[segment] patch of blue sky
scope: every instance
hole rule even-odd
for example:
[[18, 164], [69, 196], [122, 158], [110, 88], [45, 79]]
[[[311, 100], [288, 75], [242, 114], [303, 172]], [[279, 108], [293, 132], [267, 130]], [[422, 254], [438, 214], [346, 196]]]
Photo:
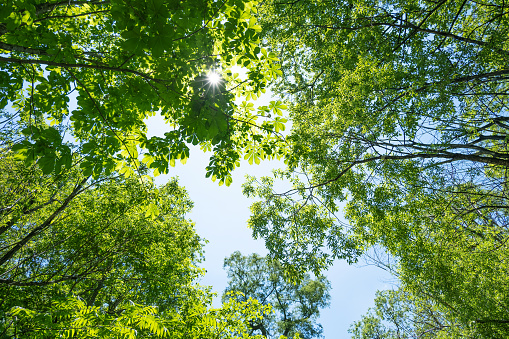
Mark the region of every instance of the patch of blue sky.
[[[267, 252], [263, 239], [253, 240], [247, 221], [250, 215], [250, 206], [253, 201], [242, 194], [242, 186], [246, 175], [260, 176], [272, 176], [272, 171], [285, 166], [282, 160], [263, 161], [258, 165], [249, 165], [247, 160], [242, 160], [240, 167], [234, 170], [232, 174], [233, 182], [229, 187], [221, 186], [205, 177], [206, 169], [211, 154], [204, 153], [198, 146], [190, 146], [190, 156], [185, 166], [177, 161], [175, 167], [171, 167], [168, 175], [161, 175], [155, 178], [156, 184], [164, 184], [171, 177], [178, 176], [180, 184], [186, 188], [195, 205], [189, 217], [196, 223], [197, 234], [209, 241], [205, 247], [205, 262], [201, 265], [208, 271], [200, 283], [211, 286], [218, 293], [214, 301], [214, 306], [220, 306], [220, 297], [227, 285], [227, 275], [223, 268], [224, 258], [236, 251], [241, 251], [245, 256], [254, 252], [266, 256]], [[323, 324], [325, 338], [343, 338], [348, 336], [347, 330], [353, 322], [360, 319], [374, 303], [376, 290], [391, 288], [394, 278], [387, 272], [373, 265], [349, 265], [344, 261], [338, 261], [325, 273], [332, 285], [330, 308], [322, 310], [318, 322]], [[147, 118], [148, 136], [161, 136], [171, 128], [160, 115]], [[268, 91], [255, 102], [256, 106], [269, 105], [273, 94]], [[288, 189], [288, 183], [276, 183], [275, 190], [282, 191]], [[245, 76], [241, 70], [233, 70], [241, 77]], [[345, 223], [344, 219], [338, 213], [338, 222]], [[286, 134], [291, 129], [287, 123]]]

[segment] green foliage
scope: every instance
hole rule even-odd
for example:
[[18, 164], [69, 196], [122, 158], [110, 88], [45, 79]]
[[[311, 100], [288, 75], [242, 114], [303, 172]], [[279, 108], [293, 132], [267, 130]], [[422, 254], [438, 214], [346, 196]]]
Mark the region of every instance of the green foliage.
[[[181, 2], [156, 0], [132, 0], [55, 2], [40, 0], [8, 0], [0, 4], [0, 109], [7, 107], [16, 114], [15, 122], [22, 124], [26, 139], [15, 143], [14, 149], [28, 165], [37, 161], [45, 174], [71, 168], [73, 151], [79, 151], [84, 158], [80, 163], [83, 173], [95, 177], [119, 171], [127, 177], [142, 167], [139, 157], [143, 155], [143, 161], [155, 174], [166, 173], [176, 160], [185, 161], [189, 156], [189, 142], [214, 151], [206, 175], [225, 183], [231, 182], [230, 172], [238, 165], [240, 157], [248, 153], [261, 159], [284, 155], [284, 149], [278, 132], [284, 128], [284, 119], [253, 113], [249, 107], [235, 104], [236, 95], [251, 101], [265, 91], [266, 83], [281, 74], [275, 54], [259, 47], [261, 28], [256, 21], [257, 2], [242, 0], [213, 1], [193, 0]], [[147, 137], [146, 118], [160, 113], [168, 125], [168, 132], [162, 137]], [[219, 85], [210, 85], [204, 75], [214, 68], [223, 75]], [[237, 65], [246, 69], [248, 79], [241, 79], [230, 70]], [[281, 113], [282, 105], [273, 105], [274, 113]], [[255, 121], [259, 116], [263, 122]]]
[[[114, 177], [110, 176], [92, 180], [87, 177], [75, 166], [57, 176], [44, 174], [37, 164], [27, 167], [8, 150], [3, 149], [0, 159], [0, 195], [2, 220], [0, 226], [0, 275], [1, 321], [6, 327], [2, 331], [25, 333], [31, 338], [32, 327], [19, 322], [9, 325], [7, 313], [18, 308], [29, 310], [27, 316], [46, 319], [45, 314], [54, 309], [95, 314], [97, 309], [110, 317], [125, 310], [127, 301], [142, 305], [157, 305], [160, 312], [171, 313], [193, 301], [202, 303], [207, 294], [191, 282], [202, 273], [195, 265], [202, 259], [202, 240], [195, 234], [192, 223], [184, 218], [192, 205], [185, 191], [173, 180], [163, 187], [157, 188], [146, 179]], [[128, 317], [133, 317], [137, 311], [133, 309]], [[80, 297], [70, 301], [71, 295]], [[68, 300], [62, 304], [59, 300]]]
[[7, 149], [2, 147], [0, 157], [0, 300], [0, 336], [7, 338], [170, 338], [259, 338], [249, 334], [248, 322], [260, 319], [270, 311], [269, 307], [250, 299], [241, 301], [231, 300], [218, 309], [210, 308], [212, 294], [209, 289], [197, 285], [195, 281], [203, 272], [197, 265], [202, 259], [202, 240], [196, 235], [192, 223], [184, 217], [193, 205], [184, 189], [174, 179], [161, 187], [155, 187], [146, 177], [102, 176], [95, 180], [85, 176], [76, 164], [57, 175], [43, 173], [38, 160], [35, 164], [28, 166]]
[[245, 323], [262, 317], [271, 310], [267, 307], [261, 306], [258, 302], [251, 300], [243, 302], [238, 302], [231, 300], [219, 309], [208, 309], [205, 304], [197, 303], [193, 304], [188, 314], [172, 312], [159, 313], [157, 307], [139, 305], [131, 302], [123, 304], [115, 313], [105, 312], [104, 308], [96, 306], [87, 306], [84, 301], [76, 297], [70, 297], [60, 302], [53, 302], [52, 307], [43, 313], [38, 312], [19, 307], [13, 308], [8, 314], [7, 322], [12, 320], [13, 328], [8, 332], [13, 332], [15, 338], [31, 338], [35, 335], [42, 338], [52, 338], [56, 337], [71, 338], [209, 338], [242, 338], [263, 339], [259, 336], [251, 336], [247, 334], [248, 329]]
[[[402, 211], [393, 215], [398, 222], [392, 221], [396, 231], [406, 232], [406, 236], [399, 234], [385, 236], [384, 243], [388, 250], [397, 257], [396, 269], [402, 285], [413, 298], [426, 298], [428, 303], [436, 303], [447, 316], [448, 321], [454, 320], [460, 327], [473, 329], [480, 337], [504, 337], [508, 335], [506, 323], [508, 315], [507, 308], [509, 304], [507, 275], [503, 272], [507, 270], [507, 215], [500, 207], [503, 200], [495, 191], [487, 192], [471, 185], [465, 185], [458, 187], [444, 187], [450, 191], [440, 196], [437, 192], [431, 197], [423, 197], [420, 206], [414, 203], [415, 214], [421, 216], [420, 220], [415, 216]], [[378, 220], [374, 220], [373, 230], [382, 231], [385, 225]]]
[[330, 287], [329, 283], [323, 276], [313, 280], [306, 274], [298, 284], [285, 280], [283, 268], [276, 262], [255, 254], [246, 257], [237, 251], [225, 259], [224, 266], [227, 270], [229, 280], [222, 302], [236, 300], [240, 302], [249, 301], [251, 298], [268, 307], [272, 307], [273, 313], [265, 313], [263, 317], [255, 319], [250, 319], [247, 323], [250, 335], [254, 333], [259, 333], [266, 338], [321, 338], [322, 330], [321, 324], [316, 324], [320, 309], [328, 306], [330, 297], [329, 293]]
[[132, 304], [123, 305], [117, 313], [107, 313], [98, 306], [87, 306], [83, 300], [75, 297], [70, 297], [60, 302], [53, 302], [52, 307], [45, 314], [19, 307], [13, 308], [8, 314], [14, 322], [12, 331], [14, 337], [31, 337], [35, 336], [47, 338], [52, 337], [75, 338], [138, 338], [155, 336], [160, 338], [169, 337], [169, 329], [164, 326], [170, 323], [157, 316], [157, 307]]
[[464, 326], [455, 319], [455, 315], [441, 305], [421, 295], [420, 297], [412, 295], [401, 290], [390, 290], [378, 292], [375, 301], [375, 307], [372, 309], [358, 321], [353, 324], [349, 331], [355, 339], [408, 338], [478, 338], [480, 337], [473, 326]]
[[[272, 257], [280, 262], [288, 279], [299, 280], [304, 272], [304, 267], [312, 269], [314, 273], [318, 274], [328, 266], [332, 264], [334, 258], [346, 259], [351, 262], [355, 261], [360, 252], [358, 244], [347, 236], [344, 225], [337, 223], [335, 216], [328, 207], [320, 204], [320, 200], [306, 191], [303, 181], [297, 176], [292, 175], [292, 171], [276, 171], [273, 176], [277, 179], [285, 179], [290, 181], [294, 186], [299, 188], [286, 193], [280, 194], [274, 192], [273, 186], [275, 182], [274, 178], [264, 177], [259, 180], [253, 177], [249, 177], [243, 187], [243, 193], [249, 197], [262, 199], [252, 204], [249, 225], [253, 230], [254, 238], [264, 238], [266, 247], [270, 252]], [[332, 253], [323, 252], [323, 244], [328, 244]]]
[[[293, 274], [311, 269], [318, 273], [338, 258], [354, 261], [373, 248], [382, 248], [395, 261], [390, 268], [396, 273], [409, 300], [425, 300], [441, 307], [439, 312], [458, 328], [475, 330], [477, 336], [491, 338], [507, 337], [508, 303], [506, 260], [509, 218], [507, 214], [508, 124], [508, 101], [509, 21], [507, 4], [497, 0], [485, 3], [463, 1], [433, 2], [411, 1], [324, 1], [304, 0], [293, 2], [269, 1], [260, 11], [259, 17], [267, 44], [279, 53], [283, 76], [277, 80], [276, 90], [288, 98], [292, 130], [287, 140], [291, 146], [285, 158], [288, 168], [275, 174], [275, 178], [289, 181], [293, 187], [282, 193], [276, 193], [277, 182], [273, 178], [249, 179], [244, 188], [245, 195], [261, 200], [253, 203], [250, 224], [255, 236], [264, 238], [271, 253]], [[344, 207], [347, 223], [338, 215]], [[372, 327], [377, 329], [376, 320], [371, 319]]]

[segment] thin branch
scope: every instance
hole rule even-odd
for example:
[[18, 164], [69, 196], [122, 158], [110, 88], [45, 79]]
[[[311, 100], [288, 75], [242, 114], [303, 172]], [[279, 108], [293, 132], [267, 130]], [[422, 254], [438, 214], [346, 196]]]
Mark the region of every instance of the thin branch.
[[74, 197], [78, 195], [81, 188], [86, 182], [89, 177], [86, 177], [77, 185], [71, 193], [64, 201], [58, 209], [39, 226], [35, 228], [11, 249], [0, 258], [0, 267], [9, 260], [27, 243], [34, 237], [42, 232], [50, 226], [55, 218], [63, 211], [74, 198]]

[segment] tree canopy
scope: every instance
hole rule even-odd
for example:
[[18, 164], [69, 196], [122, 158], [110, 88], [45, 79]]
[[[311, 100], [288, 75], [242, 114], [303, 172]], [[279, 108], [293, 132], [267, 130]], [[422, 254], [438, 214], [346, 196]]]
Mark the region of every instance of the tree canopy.
[[446, 308], [430, 299], [422, 296], [413, 295], [402, 290], [389, 290], [378, 292], [375, 301], [375, 307], [372, 309], [358, 321], [353, 324], [349, 331], [355, 339], [394, 338], [474, 338], [479, 337], [479, 333], [476, 333], [475, 328], [471, 326], [466, 326], [457, 320], [454, 315]]
[[[283, 106], [278, 100], [256, 109], [251, 102], [264, 92], [267, 82], [281, 74], [275, 55], [261, 48], [255, 1], [65, 1], [15, 0], [0, 3], [0, 149], [2, 212], [0, 228], [0, 337], [148, 337], [205, 338], [259, 337], [248, 333], [247, 323], [264, 316], [271, 309], [249, 298], [241, 302], [231, 299], [218, 309], [211, 308], [212, 293], [195, 282], [203, 271], [195, 266], [202, 260], [202, 244], [186, 214], [193, 204], [174, 179], [163, 187], [156, 187], [148, 175], [164, 173], [178, 160], [185, 162], [189, 155], [189, 144], [200, 145], [203, 150], [214, 151], [205, 175], [228, 185], [231, 181], [230, 173], [245, 157], [250, 163], [282, 155], [280, 131], [284, 129]], [[164, 137], [148, 137], [146, 119], [156, 114], [162, 115], [169, 127]], [[212, 82], [206, 74], [217, 73], [220, 81]], [[243, 67], [246, 77], [237, 75], [235, 66]]]
[[[391, 270], [397, 274], [405, 291], [415, 297], [424, 295], [447, 309], [463, 327], [474, 326], [480, 335], [491, 337], [507, 337], [508, 303], [505, 279], [508, 217], [507, 213], [508, 115], [509, 7], [502, 1], [340, 1], [301, 0], [292, 2], [269, 1], [259, 14], [265, 40], [279, 55], [283, 75], [276, 83], [277, 93], [287, 98], [292, 126], [286, 170], [277, 172], [274, 178], [250, 179], [245, 186], [245, 194], [260, 199], [253, 204], [250, 222], [255, 237], [263, 237], [272, 255], [295, 273], [311, 268], [319, 272], [339, 257], [353, 262], [372, 248], [382, 248], [392, 259]], [[284, 193], [273, 189], [277, 179], [289, 180], [294, 187]], [[344, 204], [346, 221], [339, 215]]]
[[251, 298], [260, 302], [261, 305], [270, 305], [274, 312], [249, 322], [250, 334], [259, 333], [265, 338], [296, 337], [306, 339], [322, 337], [322, 326], [316, 323], [321, 309], [329, 305], [330, 297], [329, 293], [330, 287], [328, 280], [322, 276], [313, 280], [308, 274], [297, 284], [287, 280], [280, 264], [256, 254], [245, 256], [237, 251], [224, 260], [224, 267], [227, 271], [229, 280], [228, 285], [223, 296], [223, 301], [234, 299], [240, 302], [245, 302]]
[[[348, 200], [349, 221], [362, 214], [364, 220], [387, 216], [396, 208], [412, 209], [412, 204], [421, 202], [414, 195], [454, 194], [479, 195], [479, 189], [490, 193], [491, 199], [505, 200], [505, 170], [507, 166], [507, 71], [507, 8], [496, 2], [486, 4], [466, 1], [430, 3], [406, 1], [375, 4], [370, 2], [300, 1], [293, 3], [268, 3], [261, 16], [265, 39], [281, 50], [280, 57], [284, 75], [278, 84], [280, 94], [286, 95], [291, 105], [292, 131], [288, 139], [293, 144], [287, 159], [290, 171], [302, 171], [306, 176], [303, 181], [295, 183], [295, 189], [267, 201], [261, 210], [284, 210], [275, 204], [302, 193], [303, 202], [292, 206], [297, 213], [288, 212], [280, 215], [303, 216], [312, 205], [319, 207], [334, 220], [338, 201]], [[262, 232], [267, 224], [277, 225], [275, 218], [267, 218], [259, 223], [254, 219], [255, 232]], [[492, 201], [483, 208], [503, 213], [503, 208]], [[334, 228], [326, 226], [328, 238], [342, 238]], [[366, 229], [358, 222], [359, 233]], [[294, 231], [284, 232], [292, 238]], [[312, 239], [305, 237], [307, 243], [313, 243]], [[270, 231], [279, 231], [279, 225]]]
[[[185, 217], [193, 205], [184, 189], [174, 179], [161, 187], [156, 187], [148, 181], [133, 177], [125, 179], [122, 175], [101, 177], [95, 180], [85, 176], [76, 165], [58, 175], [44, 174], [37, 164], [28, 167], [7, 149], [3, 148], [0, 157], [0, 336], [8, 338], [76, 338], [134, 338], [157, 337], [188, 338], [220, 338], [247, 337], [249, 329], [245, 323], [262, 317], [270, 310], [252, 299], [224, 303], [220, 309], [211, 308], [212, 295], [210, 289], [197, 284], [196, 279], [204, 273], [197, 265], [201, 262], [203, 241], [195, 232], [193, 224]], [[157, 210], [150, 209], [147, 204], [157, 204]]]
[[[374, 263], [394, 273], [401, 283], [396, 291], [379, 292], [375, 308], [351, 328], [355, 338], [418, 336], [508, 337], [509, 307], [507, 272], [508, 217], [507, 172], [509, 165], [508, 137], [509, 6], [501, 0], [376, 1], [368, 0], [298, 0], [294, 1], [196, 0], [185, 1], [143, 0], [5, 0], [0, 7], [0, 334], [9, 337], [62, 336], [217, 338], [284, 335], [320, 336], [321, 328], [314, 323], [320, 307], [328, 305], [328, 282], [323, 278], [312, 279], [305, 273], [311, 268], [317, 276], [337, 258], [353, 261], [380, 250], [390, 261], [375, 256]], [[213, 152], [205, 175], [227, 185], [242, 156], [252, 164], [266, 158], [285, 157], [286, 169], [275, 172], [275, 177], [249, 178], [243, 189], [247, 196], [256, 198], [249, 223], [255, 237], [264, 237], [271, 257], [233, 255], [225, 261], [231, 279], [222, 309], [210, 309], [211, 292], [195, 283], [202, 254], [202, 242], [185, 216], [192, 204], [176, 180], [157, 188], [149, 176], [168, 172], [168, 167], [189, 157], [189, 143]], [[159, 113], [170, 127], [164, 136], [149, 137], [145, 120]], [[256, 108], [252, 102], [270, 85], [283, 100]], [[285, 120], [281, 113], [288, 105], [293, 130], [282, 136]], [[274, 190], [278, 179], [289, 181], [293, 187], [282, 193]], [[244, 67], [247, 76], [240, 76], [234, 66]], [[206, 75], [219, 74], [214, 82]]]
[[[141, 168], [140, 160], [157, 173], [168, 173], [168, 167], [178, 160], [185, 162], [189, 155], [189, 143], [214, 151], [206, 175], [227, 184], [231, 182], [230, 171], [238, 165], [241, 156], [251, 157], [258, 162], [260, 158], [281, 156], [283, 151], [276, 146], [281, 141], [277, 134], [283, 127], [284, 119], [275, 114], [271, 119], [269, 112], [280, 113], [281, 102], [255, 111], [250, 101], [265, 91], [266, 83], [281, 74], [274, 54], [260, 48], [259, 33], [261, 29], [256, 20], [256, 2], [240, 0], [212, 1], [193, 0], [189, 1], [135, 0], [85, 1], [8, 0], [0, 3], [0, 109], [7, 108], [18, 113], [14, 121], [23, 122], [25, 139], [13, 146], [30, 164], [37, 159], [44, 173], [59, 172], [62, 167], [70, 168], [73, 151], [83, 155], [80, 165], [86, 175], [97, 177], [102, 173], [109, 174], [118, 169], [127, 176]], [[170, 127], [163, 137], [147, 137], [146, 118], [159, 113]], [[206, 74], [213, 71], [220, 73], [223, 80], [214, 85], [207, 82]], [[245, 79], [231, 70], [236, 64], [248, 70]], [[245, 99], [240, 105], [234, 102], [236, 95]], [[260, 117], [264, 118], [262, 122], [254, 121]]]
[[126, 177], [118, 173], [92, 178], [79, 165], [83, 158], [78, 154], [73, 154], [71, 167], [45, 174], [39, 163], [27, 164], [10, 148], [14, 142], [23, 138], [19, 131], [23, 126], [11, 123], [14, 113], [0, 112], [0, 174], [0, 338], [143, 338], [147, 337], [198, 338], [222, 338], [249, 337], [247, 322], [263, 317], [271, 309], [252, 299], [226, 302], [219, 308], [211, 308], [213, 294], [208, 287], [200, 286], [196, 281], [205, 271], [197, 267], [203, 259], [203, 240], [195, 233], [194, 224], [186, 217], [193, 205], [184, 188], [180, 187], [175, 178], [158, 188], [140, 168], [141, 176]]

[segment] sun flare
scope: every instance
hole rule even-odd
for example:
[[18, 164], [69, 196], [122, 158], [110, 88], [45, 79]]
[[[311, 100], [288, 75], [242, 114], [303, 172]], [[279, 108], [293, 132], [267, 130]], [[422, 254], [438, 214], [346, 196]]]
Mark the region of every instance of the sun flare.
[[221, 77], [217, 72], [213, 71], [212, 71], [207, 75], [208, 81], [211, 85], [217, 85], [221, 81]]

